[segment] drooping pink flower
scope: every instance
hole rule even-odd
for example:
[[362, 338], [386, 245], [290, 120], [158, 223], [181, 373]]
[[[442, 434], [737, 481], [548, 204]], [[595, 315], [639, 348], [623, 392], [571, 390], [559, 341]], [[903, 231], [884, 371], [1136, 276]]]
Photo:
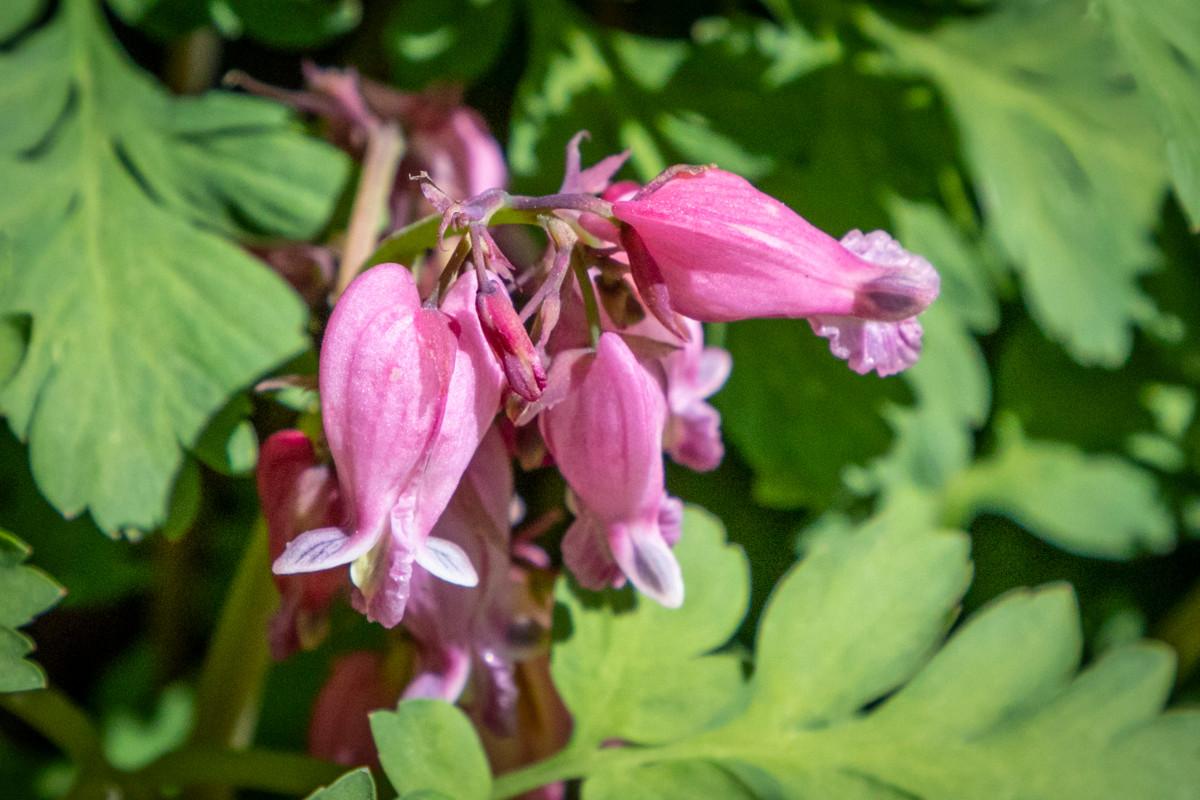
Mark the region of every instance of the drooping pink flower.
[[[670, 309], [700, 321], [729, 321], [757, 317], [846, 317], [889, 324], [887, 337], [881, 324], [873, 329], [877, 337], [911, 344], [914, 318], [936, 298], [939, 288], [938, 273], [923, 259], [911, 256], [874, 258], [880, 250], [869, 243], [861, 246], [838, 242], [738, 176], [712, 167], [653, 181], [630, 199], [614, 202], [613, 214], [626, 224], [622, 236], [640, 292], [661, 320], [654, 298], [669, 298]], [[900, 370], [906, 355], [874, 365], [881, 375]], [[862, 332], [849, 328], [843, 337], [863, 339]], [[843, 342], [843, 351], [854, 351]]]
[[452, 378], [459, 374], [459, 342], [450, 317], [440, 311], [422, 308], [411, 274], [401, 265], [389, 264], [370, 269], [351, 284], [333, 311], [321, 349], [320, 384], [324, 428], [349, 514], [343, 525], [310, 530], [293, 540], [273, 565], [277, 575], [317, 571], [352, 563], [351, 576], [356, 587], [355, 604], [371, 618], [391, 628], [401, 620], [408, 595], [414, 560], [444, 579], [469, 584], [477, 580], [469, 561], [457, 545], [428, 536], [482, 435], [471, 418], [477, 401], [474, 385], [452, 390]]
[[315, 698], [308, 732], [308, 750], [313, 756], [347, 766], [372, 766], [378, 763], [378, 755], [370, 728], [369, 715], [373, 711], [394, 707], [399, 695], [398, 683], [384, 654], [370, 651], [356, 651], [341, 656], [334, 661], [328, 678]]
[[561, 471], [580, 503], [580, 516], [601, 532], [614, 561], [639, 590], [668, 607], [678, 607], [684, 598], [680, 569], [660, 526], [659, 516], [665, 493], [661, 445], [668, 412], [662, 388], [641, 365], [618, 333], [602, 333], [595, 352], [560, 353], [554, 362], [544, 400], [549, 399], [539, 418], [543, 436]]
[[481, 578], [475, 587], [456, 586], [436, 579], [420, 566], [413, 575], [413, 590], [404, 624], [417, 642], [415, 676], [403, 693], [405, 697], [433, 697], [455, 702], [471, 678], [473, 702], [483, 720], [496, 731], [511, 728], [515, 697], [511, 659], [506, 638], [512, 611], [509, 546], [509, 513], [514, 490], [511, 460], [499, 432], [493, 428], [477, 451], [458, 488], [434, 530], [435, 535], [456, 543], [469, 555]]
[[[268, 530], [270, 557], [275, 560], [282, 554], [287, 544], [302, 532], [339, 523], [343, 513], [337, 479], [329, 465], [318, 462], [311, 442], [302, 431], [284, 430], [271, 435], [262, 445], [257, 468], [257, 486]], [[268, 635], [272, 657], [283, 660], [299, 649], [311, 649], [322, 639], [327, 628], [327, 610], [333, 598], [347, 582], [342, 570], [325, 570], [303, 575], [275, 575], [274, 579], [281, 598], [280, 607], [270, 622]]]

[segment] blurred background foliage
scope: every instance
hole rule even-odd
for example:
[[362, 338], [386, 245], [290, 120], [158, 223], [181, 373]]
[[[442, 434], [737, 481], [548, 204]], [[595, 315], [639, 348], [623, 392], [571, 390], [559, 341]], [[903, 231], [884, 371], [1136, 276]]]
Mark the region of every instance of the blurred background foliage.
[[[705, 476], [670, 468], [672, 492], [712, 510], [750, 559], [750, 610], [738, 634], [748, 644], [770, 587], [806, 548], [914, 492], [925, 496], [943, 525], [970, 530], [976, 573], [964, 605], [973, 610], [1012, 587], [1065, 578], [1077, 588], [1089, 655], [1144, 636], [1164, 637], [1180, 654], [1177, 701], [1200, 699], [1200, 424], [1196, 409], [1200, 359], [1200, 6], [1188, 0], [906, 0], [846, 4], [835, 0], [630, 0], [110, 0], [93, 36], [134, 60], [107, 66], [108, 91], [166, 92], [145, 83], [144, 69], [176, 89], [206, 88], [234, 68], [278, 84], [298, 86], [300, 56], [420, 90], [433, 81], [460, 81], [507, 148], [515, 189], [539, 193], [557, 187], [566, 139], [588, 129], [587, 160], [629, 148], [632, 174], [645, 181], [672, 162], [714, 163], [744, 175], [830, 233], [885, 228], [940, 268], [944, 294], [925, 316], [925, 352], [916, 369], [888, 381], [854, 375], [799, 321], [758, 321], [710, 327], [709, 338], [734, 353], [734, 373], [718, 398], [729, 450], [722, 468]], [[0, 402], [10, 425], [0, 436], [0, 525], [31, 546], [33, 562], [68, 590], [57, 610], [26, 627], [52, 680], [96, 716], [114, 764], [144, 764], [185, 737], [192, 715], [190, 683], [255, 517], [255, 433], [283, 425], [285, 411], [242, 390], [256, 374], [288, 357], [303, 357], [303, 345], [281, 333], [172, 420], [150, 463], [168, 466], [174, 482], [148, 495], [67, 497], [61, 489], [82, 464], [104, 478], [96, 486], [128, 487], [131, 468], [98, 434], [86, 439], [96, 452], [69, 452], [53, 442], [60, 417], [29, 423], [39, 384], [13, 375], [40, 347], [26, 317], [5, 315], [0, 331]], [[347, 168], [333, 153], [310, 151], [289, 123], [254, 117], [283, 177], [311, 193], [281, 217], [275, 208], [289, 186], [266, 187], [229, 217], [222, 212], [243, 168], [224, 161], [210, 179], [212, 197], [178, 197], [179, 208], [217, 242], [273, 234], [313, 236], [338, 204]], [[335, 652], [374, 634], [335, 619], [333, 647], [298, 656], [271, 671], [258, 741], [266, 745], [302, 749], [308, 706]], [[58, 755], [13, 728], [0, 742], [0, 780], [23, 796], [53, 795], [68, 779]], [[0, 13], [4, 70], [57, 68], [17, 35], [55, 14], [56, 4], [19, 0]], [[126, 111], [109, 129], [115, 143], [151, 129], [222, 153], [214, 119], [163, 110], [177, 130]], [[9, 232], [0, 242], [0, 272], [19, 268], [32, 245]], [[195, 176], [188, 165], [147, 164], [166, 194]], [[45, 102], [11, 79], [0, 86], [2, 106]], [[210, 110], [236, 128], [255, 114], [231, 101]], [[80, 411], [95, 431], [130, 408]], [[0, 620], [5, 637], [41, 608]], [[203, 250], [232, 270], [242, 255]], [[0, 201], [0, 224], [23, 219]], [[0, 146], [21, 144], [5, 130]]]

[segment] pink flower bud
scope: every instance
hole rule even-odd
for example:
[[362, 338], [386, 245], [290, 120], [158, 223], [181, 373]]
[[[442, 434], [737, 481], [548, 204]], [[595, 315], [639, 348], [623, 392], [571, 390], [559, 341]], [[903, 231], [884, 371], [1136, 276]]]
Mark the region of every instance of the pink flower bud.
[[[425, 494], [445, 504], [483, 433], [459, 419], [475, 406], [474, 386], [455, 389], [451, 378], [458, 373], [458, 339], [447, 314], [422, 307], [409, 271], [394, 263], [369, 270], [352, 283], [332, 313], [321, 349], [320, 384], [324, 428], [350, 515], [343, 526], [314, 529], [292, 540], [273, 566], [276, 575], [317, 571], [355, 562], [350, 574], [357, 588], [355, 604], [371, 618], [389, 627], [398, 624], [405, 608], [414, 560], [441, 578], [471, 585], [477, 579], [468, 559], [456, 545], [428, 537], [437, 515], [422, 508]], [[445, 411], [453, 405], [457, 410], [449, 425], [450, 439], [439, 439]], [[438, 469], [429, 469], [435, 447], [444, 453]], [[457, 473], [442, 468], [441, 463], [462, 464]]]
[[484, 333], [503, 369], [510, 388], [527, 401], [534, 402], [539, 398], [546, 384], [546, 375], [538, 353], [514, 308], [509, 295], [497, 281], [490, 280], [477, 292], [476, 303], [478, 317]]
[[347, 766], [373, 766], [379, 762], [369, 723], [369, 714], [374, 711], [396, 706], [399, 688], [387, 660], [382, 654], [369, 651], [355, 651], [342, 656], [333, 662], [330, 675], [315, 698], [309, 727], [308, 750], [313, 756]]
[[556, 357], [549, 385], [565, 385], [561, 399], [541, 412], [540, 423], [544, 438], [566, 480], [581, 503], [580, 517], [588, 516], [602, 533], [615, 562], [638, 589], [668, 607], [678, 607], [684, 598], [681, 572], [659, 525], [659, 513], [665, 493], [661, 447], [667, 412], [663, 390], [639, 363], [630, 349], [617, 333], [603, 332], [595, 353], [573, 358], [570, 352]]
[[[918, 315], [938, 296], [938, 274], [922, 260], [880, 262], [840, 243], [740, 177], [716, 168], [655, 181], [633, 198], [613, 203], [613, 214], [633, 229], [658, 269], [675, 311], [701, 321], [729, 321], [755, 317], [851, 316], [869, 320], [901, 321]], [[638, 284], [645, 298], [648, 291]]]
[[[262, 445], [257, 470], [257, 485], [269, 536], [269, 551], [272, 559], [279, 558], [287, 544], [299, 534], [310, 529], [339, 524], [343, 514], [337, 479], [328, 465], [317, 463], [311, 440], [299, 430], [284, 430], [273, 434]], [[327, 627], [327, 610], [333, 598], [346, 583], [344, 571], [326, 570], [303, 575], [275, 575], [275, 583], [281, 597], [280, 607], [271, 621], [268, 634], [272, 655], [277, 660], [285, 659], [299, 649], [311, 649], [319, 643]]]

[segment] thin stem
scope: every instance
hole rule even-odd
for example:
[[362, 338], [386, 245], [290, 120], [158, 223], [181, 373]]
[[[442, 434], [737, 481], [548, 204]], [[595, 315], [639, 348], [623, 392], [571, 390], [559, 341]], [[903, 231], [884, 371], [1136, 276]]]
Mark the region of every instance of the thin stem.
[[38, 690], [9, 694], [0, 694], [0, 707], [20, 719], [51, 742], [78, 765], [104, 762], [102, 746], [99, 736], [87, 714], [56, 688]]
[[180, 37], [169, 45], [165, 71], [167, 83], [175, 93], [187, 95], [198, 94], [212, 87], [221, 62], [222, 40], [215, 30], [209, 27], [200, 27]]
[[548, 213], [558, 210], [590, 211], [606, 218], [612, 218], [612, 204], [592, 195], [586, 194], [567, 193], [531, 197], [515, 195], [508, 198], [507, 206], [511, 209], [544, 212]]
[[130, 776], [132, 782], [157, 788], [199, 786], [221, 786], [251, 789], [295, 796], [305, 796], [319, 786], [333, 782], [345, 770], [341, 766], [298, 754], [263, 750], [246, 750], [238, 751], [216, 748], [189, 748], [167, 754]]
[[588, 331], [588, 338], [591, 342], [593, 347], [600, 343], [600, 304], [596, 302], [596, 287], [592, 285], [592, 280], [588, 273], [587, 268], [576, 250], [571, 256], [571, 268], [575, 273], [575, 278], [579, 283], [579, 290], [583, 295], [583, 312], [587, 315]]
[[[197, 686], [196, 719], [189, 745], [204, 747], [247, 747], [252, 739], [257, 720], [263, 686], [270, 661], [266, 636], [268, 622], [278, 604], [278, 597], [271, 578], [266, 526], [261, 518], [255, 523], [254, 531], [239, 565], [218, 622]], [[207, 793], [196, 796], [221, 797], [223, 793]]]
[[358, 187], [355, 196], [336, 284], [332, 299], [336, 301], [364, 266], [377, 245], [379, 225], [387, 203], [404, 150], [404, 139], [399, 127], [393, 122], [384, 122], [373, 126], [368, 134], [368, 139]]
[[471, 238], [463, 236], [460, 240], [455, 250], [443, 268], [438, 280], [436, 295], [436, 302], [440, 303], [445, 297], [471, 251]]

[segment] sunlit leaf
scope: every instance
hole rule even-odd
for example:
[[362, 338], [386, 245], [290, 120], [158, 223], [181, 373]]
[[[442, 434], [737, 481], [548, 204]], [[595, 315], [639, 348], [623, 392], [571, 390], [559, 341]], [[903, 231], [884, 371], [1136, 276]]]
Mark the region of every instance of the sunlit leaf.
[[39, 570], [24, 564], [31, 551], [25, 544], [8, 532], [0, 529], [0, 692], [14, 692], [40, 688], [45, 685], [45, 677], [40, 668], [23, 658], [33, 650], [32, 640], [17, 631], [57, 603], [64, 594], [63, 588]]
[[1157, 155], [1157, 137], [1103, 30], [1086, 15], [1086, 1], [1045, 2], [1013, 0], [974, 20], [945, 23], [930, 35], [905, 30], [870, 14], [863, 16], [865, 30], [894, 54], [903, 67], [930, 77], [941, 91], [957, 121], [987, 222], [1020, 272], [1028, 306], [1038, 323], [1082, 362], [1116, 366], [1130, 353], [1133, 323], [1149, 317], [1148, 303], [1136, 280], [1157, 261], [1149, 239], [1164, 186], [1164, 171]]
[[29, 441], [32, 470], [42, 492], [65, 516], [89, 510], [101, 529], [153, 528], [163, 521], [172, 480], [183, 453], [235, 391], [306, 346], [304, 307], [285, 284], [224, 236], [270, 232], [297, 238], [315, 235], [326, 222], [346, 173], [346, 162], [328, 147], [297, 132], [282, 108], [251, 98], [215, 93], [195, 99], [171, 99], [125, 59], [91, 2], [69, 0], [51, 21], [0, 57], [0, 83], [8, 87], [11, 124], [0, 135], [0, 182], [28, 189], [0, 198], [0, 229], [12, 242], [14, 267], [0, 297], [0, 315], [22, 313], [32, 316], [32, 333], [20, 368], [0, 394], [0, 403], [15, 433]]
[[402, 702], [396, 712], [382, 711], [371, 714], [371, 728], [385, 774], [402, 798], [430, 800], [444, 796], [456, 800], [483, 800], [489, 796], [491, 780], [488, 763], [471, 723], [460, 710], [443, 701], [417, 699]]

